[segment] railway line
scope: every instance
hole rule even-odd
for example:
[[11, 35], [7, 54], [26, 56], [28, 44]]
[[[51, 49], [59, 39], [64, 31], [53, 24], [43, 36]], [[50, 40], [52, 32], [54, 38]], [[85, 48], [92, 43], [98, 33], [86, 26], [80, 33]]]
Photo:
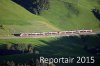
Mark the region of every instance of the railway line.
[[63, 31], [49, 32], [45, 32], [31, 33], [24, 33], [16, 34], [12, 34], [15, 36], [11, 37], [0, 37], [0, 39], [12, 39], [17, 38], [15, 39], [22, 38], [42, 38], [53, 37], [57, 37], [70, 36], [78, 36], [78, 37], [82, 35], [95, 35], [100, 34], [100, 32], [93, 32], [93, 30], [76, 30], [72, 31]]

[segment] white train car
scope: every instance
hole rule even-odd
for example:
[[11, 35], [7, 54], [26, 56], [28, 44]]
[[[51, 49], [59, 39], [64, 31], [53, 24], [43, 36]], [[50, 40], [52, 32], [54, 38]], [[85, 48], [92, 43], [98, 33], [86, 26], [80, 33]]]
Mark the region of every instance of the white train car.
[[20, 37], [29, 37], [40, 36], [44, 35], [44, 33], [22, 33], [21, 32]]
[[21, 32], [20, 37], [25, 37], [29, 35], [26, 33], [22, 33]]
[[75, 34], [77, 32], [75, 31], [66, 31], [66, 34]]
[[52, 32], [44, 32], [32, 33], [22, 33], [21, 32], [20, 37], [28, 37], [41, 36], [53, 36], [57, 35], [64, 36], [69, 35], [82, 34], [88, 34], [93, 32], [93, 30], [77, 30], [73, 31], [64, 31]]
[[81, 34], [84, 33], [92, 33], [94, 31], [92, 30], [77, 30], [77, 33]]
[[76, 34], [76, 31], [62, 31], [58, 34], [64, 36], [66, 35], [75, 34]]
[[59, 32], [44, 32], [44, 33], [46, 36], [49, 35], [59, 35]]

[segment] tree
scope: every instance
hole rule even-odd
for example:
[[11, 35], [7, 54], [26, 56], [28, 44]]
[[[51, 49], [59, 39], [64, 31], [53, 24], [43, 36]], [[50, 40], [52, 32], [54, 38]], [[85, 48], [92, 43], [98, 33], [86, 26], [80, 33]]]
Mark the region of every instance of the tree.
[[10, 44], [6, 44], [6, 48], [7, 50], [11, 50], [11, 46], [13, 45]]
[[15, 64], [13, 60], [11, 63], [11, 66], [15, 66]]
[[7, 66], [10, 66], [11, 65], [9, 61], [7, 61]]

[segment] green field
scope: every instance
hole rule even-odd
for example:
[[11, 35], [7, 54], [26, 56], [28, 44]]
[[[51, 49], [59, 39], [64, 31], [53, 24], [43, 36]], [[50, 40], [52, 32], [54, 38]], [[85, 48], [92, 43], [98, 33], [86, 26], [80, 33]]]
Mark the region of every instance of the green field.
[[[54, 38], [42, 38], [26, 39], [5, 39], [7, 40], [3, 39], [0, 39], [0, 49], [4, 48], [2, 46], [6, 44], [18, 44], [22, 45], [20, 44], [24, 45], [22, 46], [30, 44], [35, 48], [38, 48], [35, 50], [38, 50], [40, 54], [40, 56], [49, 57], [65, 57], [70, 56], [71, 58], [71, 56], [75, 57], [80, 56], [84, 56], [88, 57], [87, 56], [89, 57], [94, 56], [96, 58], [100, 59], [99, 55], [94, 55], [96, 54], [91, 53], [92, 51], [91, 49], [91, 52], [87, 51], [88, 50], [84, 49], [84, 46], [87, 45], [89, 49], [95, 48], [96, 47], [100, 45], [99, 42], [100, 44], [100, 35], [95, 35], [97, 36], [89, 36], [73, 37], [62, 37], [56, 38], [58, 37]], [[10, 55], [0, 56], [0, 60], [1, 62], [5, 61], [9, 61], [7, 60], [11, 61], [13, 60], [15, 62], [20, 64], [24, 63], [22, 64], [29, 62], [33, 57], [34, 59], [34, 54], [29, 54], [25, 53], [27, 54], [20, 54]], [[69, 66], [74, 66], [72, 65], [69, 64], [68, 66], [71, 65]], [[57, 66], [62, 66], [58, 64]], [[73, 65], [76, 66], [78, 65], [76, 64]], [[65, 66], [67, 65], [62, 65]]]
[[25, 9], [19, 5], [15, 3], [10, 0], [1, 0], [0, 3], [0, 25], [3, 25], [4, 29], [0, 29], [0, 35], [4, 35], [8, 34], [6, 35], [13, 33], [28, 32], [37, 32], [50, 31], [54, 31], [58, 30], [58, 29], [50, 24], [48, 20], [39, 16], [33, 14], [29, 12]]
[[[91, 11], [91, 9], [96, 8], [98, 7], [98, 9], [100, 4], [99, 0], [95, 0], [91, 2], [91, 0], [83, 0], [85, 1], [81, 0], [49, 0], [50, 4], [49, 2], [49, 9], [47, 10], [42, 11], [40, 15], [36, 15], [31, 13], [25, 9], [21, 6], [17, 4], [10, 0], [1, 0], [0, 3], [0, 25], [3, 25], [3, 29], [0, 28], [0, 36], [9, 36], [13, 33], [17, 33], [26, 32], [26, 33], [33, 32], [38, 32], [49, 31], [53, 31], [70, 30], [87, 29], [92, 29], [96, 31], [100, 30], [100, 21], [95, 17]], [[5, 40], [1, 40], [0, 38], [1, 45], [2, 43], [5, 44], [9, 44], [10, 42], [14, 43], [23, 44], [31, 44], [39, 46], [45, 45], [49, 45], [39, 41], [43, 39], [44, 40], [49, 41], [47, 42], [57, 41], [57, 38], [40, 38], [38, 39], [15, 39], [11, 40], [9, 39]]]
[[[91, 9], [98, 7], [99, 7], [100, 3], [98, 1], [100, 0], [95, 0], [92, 2], [89, 0], [78, 0], [80, 1], [76, 0], [50, 0], [49, 9], [47, 10], [42, 11], [40, 15], [36, 15], [31, 13], [19, 5], [10, 0], [1, 0], [0, 3], [0, 25], [3, 25], [3, 29], [0, 28], [0, 36], [9, 36], [14, 33], [18, 33], [25, 32], [27, 33], [32, 32], [38, 32], [49, 31], [53, 31], [70, 30], [87, 29], [94, 29], [92, 30], [96, 31], [100, 30], [100, 21], [95, 17], [91, 11]], [[46, 45], [46, 47], [49, 43], [48, 42], [56, 41], [59, 39], [57, 38], [40, 38], [38, 39], [10, 39], [12, 40], [8, 39], [6, 40], [0, 39], [0, 44], [10, 44], [11, 41], [11, 43], [26, 44], [33, 44], [33, 46], [39, 46]], [[41, 40], [45, 41], [46, 39], [47, 43], [43, 43]], [[59, 41], [55, 44], [59, 44], [61, 42]], [[63, 41], [62, 39], [61, 43]], [[70, 49], [69, 46], [68, 48]], [[64, 43], [66, 43], [65, 41]]]
[[97, 36], [88, 36], [74, 37], [60, 37], [56, 38], [58, 37], [54, 38], [50, 37], [52, 38], [41, 38], [27, 39], [5, 39], [7, 40], [3, 39], [0, 39], [0, 47], [3, 48], [2, 45], [7, 44], [19, 44], [22, 45], [20, 44], [25, 45], [31, 44], [33, 47], [37, 47], [40, 52], [40, 54], [46, 54], [57, 55], [61, 55], [74, 56], [81, 55], [79, 56], [86, 55], [91, 55], [91, 53], [89, 54], [85, 49], [84, 51], [84, 46], [87, 45], [89, 49], [90, 48], [96, 48], [94, 47], [99, 46], [100, 41], [98, 40], [100, 40], [100, 36], [99, 35]]
[[[10, 0], [0, 0], [0, 25], [4, 26], [3, 27], [2, 29], [0, 26], [0, 37], [3, 36], [7, 36], [11, 37], [13, 33], [28, 33], [32, 32], [57, 31], [71, 30], [86, 29], [91, 29], [95, 31], [100, 31], [100, 21], [95, 17], [91, 11], [91, 9], [98, 8], [100, 7], [100, 0], [92, 0], [94, 1], [88, 0], [48, 0], [50, 1], [49, 5], [49, 9], [47, 10], [43, 10], [40, 15], [36, 15], [31, 13], [25, 9], [21, 6], [14, 2]], [[0, 39], [0, 49], [4, 49], [5, 44], [8, 45], [15, 44], [24, 45], [22, 46], [31, 44], [32, 46], [37, 48], [37, 49], [40, 53], [41, 54], [46, 54], [50, 56], [52, 55], [70, 56], [88, 56], [93, 55], [93, 56], [95, 55], [83, 48], [87, 45], [89, 49], [94, 48], [100, 45], [100, 34], [99, 36], [95, 35], [96, 36], [90, 36], [72, 37], [61, 37], [37, 38], [33, 38], [23, 39], [25, 38], [19, 39]], [[24, 63], [28, 60], [33, 57], [33, 54], [20, 54], [16, 55], [12, 55], [4, 56], [0, 56], [0, 61], [7, 60], [13, 60], [20, 63]]]
[[46, 18], [54, 25], [59, 28], [63, 30], [68, 30], [83, 29], [87, 29], [100, 30], [100, 26], [98, 25], [100, 25], [100, 21], [97, 19], [96, 18], [91, 11], [93, 10], [91, 9], [98, 7], [99, 9], [100, 3], [97, 2], [100, 0], [95, 0], [92, 2], [89, 0], [50, 0], [50, 9], [46, 11], [42, 12], [42, 16]]
[[100, 21], [95, 17], [91, 11], [91, 9], [98, 7], [98, 9], [100, 4], [99, 0], [95, 0], [91, 2], [91, 0], [78, 0], [80, 1], [76, 0], [50, 0], [49, 9], [47, 10], [42, 11], [40, 15], [35, 15], [31, 13], [19, 5], [10, 0], [0, 0], [0, 25], [3, 25], [4, 30], [0, 28], [0, 36], [6, 35], [6, 36], [11, 34], [13, 33], [30, 32], [38, 32], [49, 31], [53, 31], [70, 30], [87, 29], [94, 29], [92, 30], [96, 31], [100, 30]]

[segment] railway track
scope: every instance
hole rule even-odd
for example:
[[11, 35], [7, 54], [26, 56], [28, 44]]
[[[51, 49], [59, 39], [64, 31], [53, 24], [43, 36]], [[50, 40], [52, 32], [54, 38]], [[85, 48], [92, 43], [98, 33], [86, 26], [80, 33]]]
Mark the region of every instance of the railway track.
[[86, 36], [87, 35], [95, 35], [100, 34], [100, 32], [94, 32], [90, 30], [80, 30], [80, 32], [72, 31], [68, 31], [54, 32], [49, 32], [35, 33], [22, 33], [18, 35], [20, 36], [14, 36], [10, 37], [12, 36], [6, 37], [0, 37], [0, 39], [18, 39], [21, 38], [19, 39], [26, 38], [42, 38], [55, 37], [62, 37], [67, 36], [65, 37], [74, 36], [80, 37], [82, 35]]

